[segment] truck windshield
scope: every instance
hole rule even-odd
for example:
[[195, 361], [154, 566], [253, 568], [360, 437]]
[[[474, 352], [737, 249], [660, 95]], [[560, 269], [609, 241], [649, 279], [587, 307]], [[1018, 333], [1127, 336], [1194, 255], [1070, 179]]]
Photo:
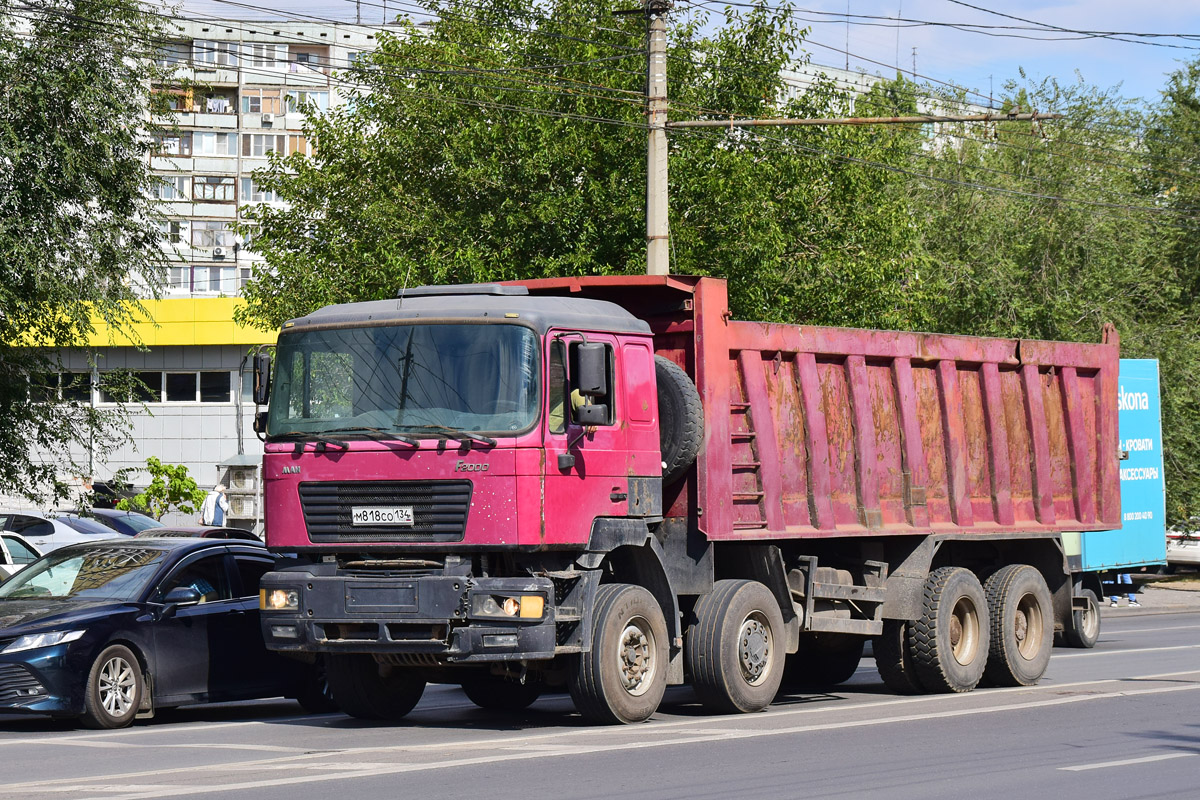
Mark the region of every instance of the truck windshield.
[[336, 433], [338, 439], [360, 433], [392, 432], [409, 436], [446, 435], [447, 429], [505, 434], [523, 430], [534, 424], [538, 409], [538, 348], [535, 333], [523, 326], [508, 324], [409, 324], [341, 329], [286, 332], [279, 337], [267, 428], [268, 435]]

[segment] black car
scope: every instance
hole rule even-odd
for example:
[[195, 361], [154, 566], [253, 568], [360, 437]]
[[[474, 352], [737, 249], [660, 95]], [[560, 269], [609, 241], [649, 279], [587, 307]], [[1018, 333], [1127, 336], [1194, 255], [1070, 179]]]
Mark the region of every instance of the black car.
[[162, 522], [140, 512], [100, 508], [92, 508], [87, 511], [75, 510], [71, 514], [93, 519], [107, 527], [123, 535], [132, 536], [142, 531], [165, 526]]
[[136, 534], [137, 538], [167, 538], [190, 537], [232, 539], [260, 542], [259, 537], [245, 529], [215, 526], [184, 526], [180, 527], [165, 527], [148, 529]]
[[332, 710], [319, 665], [309, 665], [266, 651], [259, 626], [259, 578], [273, 567], [273, 559], [262, 544], [216, 539], [184, 538], [121, 538], [67, 545], [47, 554], [0, 585], [0, 713], [28, 713], [77, 718], [90, 728], [114, 728], [129, 725], [137, 715], [176, 705], [278, 696], [295, 697], [310, 711]]

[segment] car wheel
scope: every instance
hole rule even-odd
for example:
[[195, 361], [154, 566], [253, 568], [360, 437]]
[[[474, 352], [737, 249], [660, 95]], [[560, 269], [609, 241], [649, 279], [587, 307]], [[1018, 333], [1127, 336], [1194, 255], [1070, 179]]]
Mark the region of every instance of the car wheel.
[[88, 675], [84, 696], [84, 711], [82, 722], [86, 727], [98, 729], [110, 729], [124, 727], [132, 723], [140, 706], [144, 689], [144, 684], [139, 662], [130, 649], [122, 645], [114, 644], [104, 649], [94, 662]]

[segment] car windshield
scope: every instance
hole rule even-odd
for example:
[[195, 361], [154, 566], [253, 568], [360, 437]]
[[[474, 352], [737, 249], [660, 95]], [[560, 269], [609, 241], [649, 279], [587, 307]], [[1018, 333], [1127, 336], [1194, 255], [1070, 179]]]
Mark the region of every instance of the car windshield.
[[527, 429], [538, 416], [538, 348], [535, 334], [526, 327], [509, 324], [408, 324], [283, 333], [279, 339], [267, 430], [272, 437], [328, 434], [335, 438], [389, 433], [419, 437], [452, 435], [454, 431], [510, 433]]
[[142, 514], [125, 514], [109, 517], [115, 524], [123, 528], [137, 532], [153, 528], [163, 527], [164, 523]]
[[81, 533], [111, 535], [113, 534], [113, 530], [107, 526], [95, 520], [73, 516], [60, 516], [55, 519]]
[[0, 585], [0, 599], [53, 599], [78, 598], [125, 601], [137, 600], [153, 577], [164, 555], [164, 550], [144, 547], [90, 545], [84, 548], [76, 547], [62, 548], [42, 557]]

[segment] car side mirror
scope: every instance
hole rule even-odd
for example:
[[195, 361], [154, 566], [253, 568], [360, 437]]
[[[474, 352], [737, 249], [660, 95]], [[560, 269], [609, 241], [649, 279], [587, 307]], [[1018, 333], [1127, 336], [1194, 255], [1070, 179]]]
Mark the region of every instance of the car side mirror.
[[607, 360], [607, 349], [605, 345], [600, 343], [584, 343], [577, 346], [578, 370], [576, 377], [576, 386], [581, 395], [594, 397], [599, 396], [609, 395]]
[[198, 590], [190, 586], [177, 586], [169, 591], [163, 600], [164, 607], [161, 613], [161, 617], [166, 618], [174, 615], [179, 607], [185, 605], [193, 605], [199, 603], [202, 596]]
[[268, 405], [269, 397], [271, 374], [271, 355], [261, 351], [254, 356], [254, 385], [253, 398], [256, 405]]

